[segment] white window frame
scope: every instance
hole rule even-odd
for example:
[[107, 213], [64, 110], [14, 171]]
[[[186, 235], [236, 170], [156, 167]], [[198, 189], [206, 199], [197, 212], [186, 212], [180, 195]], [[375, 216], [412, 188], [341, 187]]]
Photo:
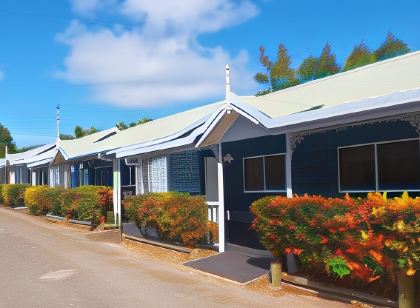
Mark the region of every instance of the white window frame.
[[[159, 192], [168, 192], [169, 190], [169, 167], [170, 169], [169, 163], [169, 159], [168, 155], [157, 155], [155, 156], [148, 156], [142, 157], [142, 165], [146, 163], [147, 177], [147, 193], [152, 192], [151, 190], [152, 182], [151, 176], [150, 161], [154, 159], [164, 158], [165, 160], [166, 167], [166, 171], [165, 178], [166, 176], [165, 183], [165, 189]], [[142, 181], [144, 181], [143, 175], [142, 177]], [[140, 171], [143, 172], [143, 171], [144, 170]]]
[[375, 178], [375, 192], [401, 192], [405, 191], [410, 192], [420, 192], [420, 189], [386, 189], [388, 190], [379, 189], [379, 175], [378, 164], [377, 145], [391, 143], [410, 141], [418, 140], [420, 143], [420, 138], [411, 138], [391, 140], [375, 142], [367, 143], [357, 144], [346, 146], [337, 147], [337, 159], [338, 189], [339, 193], [365, 193], [372, 192], [372, 190], [341, 190], [340, 159], [340, 149], [359, 147], [373, 145], [374, 147], [374, 156]]
[[[287, 191], [287, 182], [286, 157], [286, 153], [274, 153], [276, 154], [261, 155], [245, 157], [242, 158], [242, 162], [243, 184], [243, 192], [246, 193], [286, 193]], [[285, 183], [285, 188], [280, 190], [267, 190], [266, 187], [266, 183], [265, 162], [265, 157], [270, 157], [272, 156], [284, 156], [285, 165], [284, 168], [285, 175], [284, 173]], [[253, 159], [254, 158], [263, 158], [263, 178], [264, 190], [246, 190], [245, 181], [245, 160], [249, 159]]]
[[[137, 166], [133, 165], [127, 165], [127, 166], [129, 170], [128, 175], [129, 173], [129, 185], [121, 185], [121, 187], [134, 187], [136, 186], [137, 178]], [[132, 168], [134, 168], [134, 179], [131, 174]]]

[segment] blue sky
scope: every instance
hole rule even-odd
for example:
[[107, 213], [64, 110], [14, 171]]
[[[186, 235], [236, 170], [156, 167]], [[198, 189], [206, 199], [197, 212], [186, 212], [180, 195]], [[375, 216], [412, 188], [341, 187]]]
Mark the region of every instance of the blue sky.
[[55, 141], [55, 104], [61, 104], [62, 133], [71, 133], [75, 125], [94, 126], [102, 130], [110, 127], [120, 120], [130, 122], [145, 116], [156, 118], [214, 101], [223, 98], [224, 84], [224, 62], [232, 65], [232, 89], [239, 94], [254, 94], [258, 87], [251, 78], [260, 68], [258, 61], [258, 49], [262, 44], [273, 57], [280, 42], [287, 45], [295, 66], [309, 54], [317, 55], [328, 40], [341, 64], [354, 45], [362, 41], [374, 48], [380, 44], [389, 30], [408, 43], [413, 51], [420, 49], [420, 38], [417, 34], [420, 24], [418, 16], [420, 5], [419, 1], [350, 1], [198, 0], [171, 1], [119, 0], [2, 0], [0, 6], [0, 121], [10, 129], [18, 147]]

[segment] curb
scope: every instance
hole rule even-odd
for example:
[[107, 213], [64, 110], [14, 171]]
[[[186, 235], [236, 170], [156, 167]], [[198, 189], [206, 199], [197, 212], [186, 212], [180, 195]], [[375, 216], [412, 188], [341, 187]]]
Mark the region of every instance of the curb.
[[335, 298], [340, 298], [344, 301], [344, 297], [347, 301], [358, 300], [363, 302], [381, 306], [390, 307], [398, 307], [398, 303], [392, 300], [382, 297], [371, 295], [357, 290], [341, 287], [337, 287], [319, 282], [315, 282], [302, 277], [286, 274], [288, 273], [282, 273], [282, 281], [283, 281], [289, 284], [298, 286], [317, 291], [318, 293], [322, 292], [324, 296], [331, 296]]
[[191, 253], [192, 249], [186, 248], [187, 247], [178, 246], [161, 242], [156, 241], [148, 239], [141, 238], [133, 236], [123, 234], [123, 240], [126, 239], [133, 241], [139, 242], [151, 245], [168, 249], [184, 253]]

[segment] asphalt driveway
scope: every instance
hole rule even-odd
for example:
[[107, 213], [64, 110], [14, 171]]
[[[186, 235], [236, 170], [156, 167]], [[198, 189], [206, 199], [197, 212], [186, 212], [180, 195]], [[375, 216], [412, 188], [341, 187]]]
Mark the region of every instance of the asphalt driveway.
[[346, 305], [313, 297], [287, 295], [282, 297], [273, 297], [248, 290], [242, 287], [222, 281], [148, 257], [141, 257], [121, 245], [89, 240], [85, 233], [49, 223], [24, 214], [0, 208], [0, 307], [215, 307], [219, 306], [230, 307], [319, 307], [325, 305], [331, 307], [341, 307]]

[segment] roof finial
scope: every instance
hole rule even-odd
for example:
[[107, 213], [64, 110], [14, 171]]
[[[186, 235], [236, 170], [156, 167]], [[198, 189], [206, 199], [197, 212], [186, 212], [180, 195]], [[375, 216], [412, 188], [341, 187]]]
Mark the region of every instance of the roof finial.
[[226, 76], [226, 92], [225, 97], [227, 100], [230, 95], [231, 90], [230, 83], [230, 69], [228, 64], [227, 63], [225, 68]]

